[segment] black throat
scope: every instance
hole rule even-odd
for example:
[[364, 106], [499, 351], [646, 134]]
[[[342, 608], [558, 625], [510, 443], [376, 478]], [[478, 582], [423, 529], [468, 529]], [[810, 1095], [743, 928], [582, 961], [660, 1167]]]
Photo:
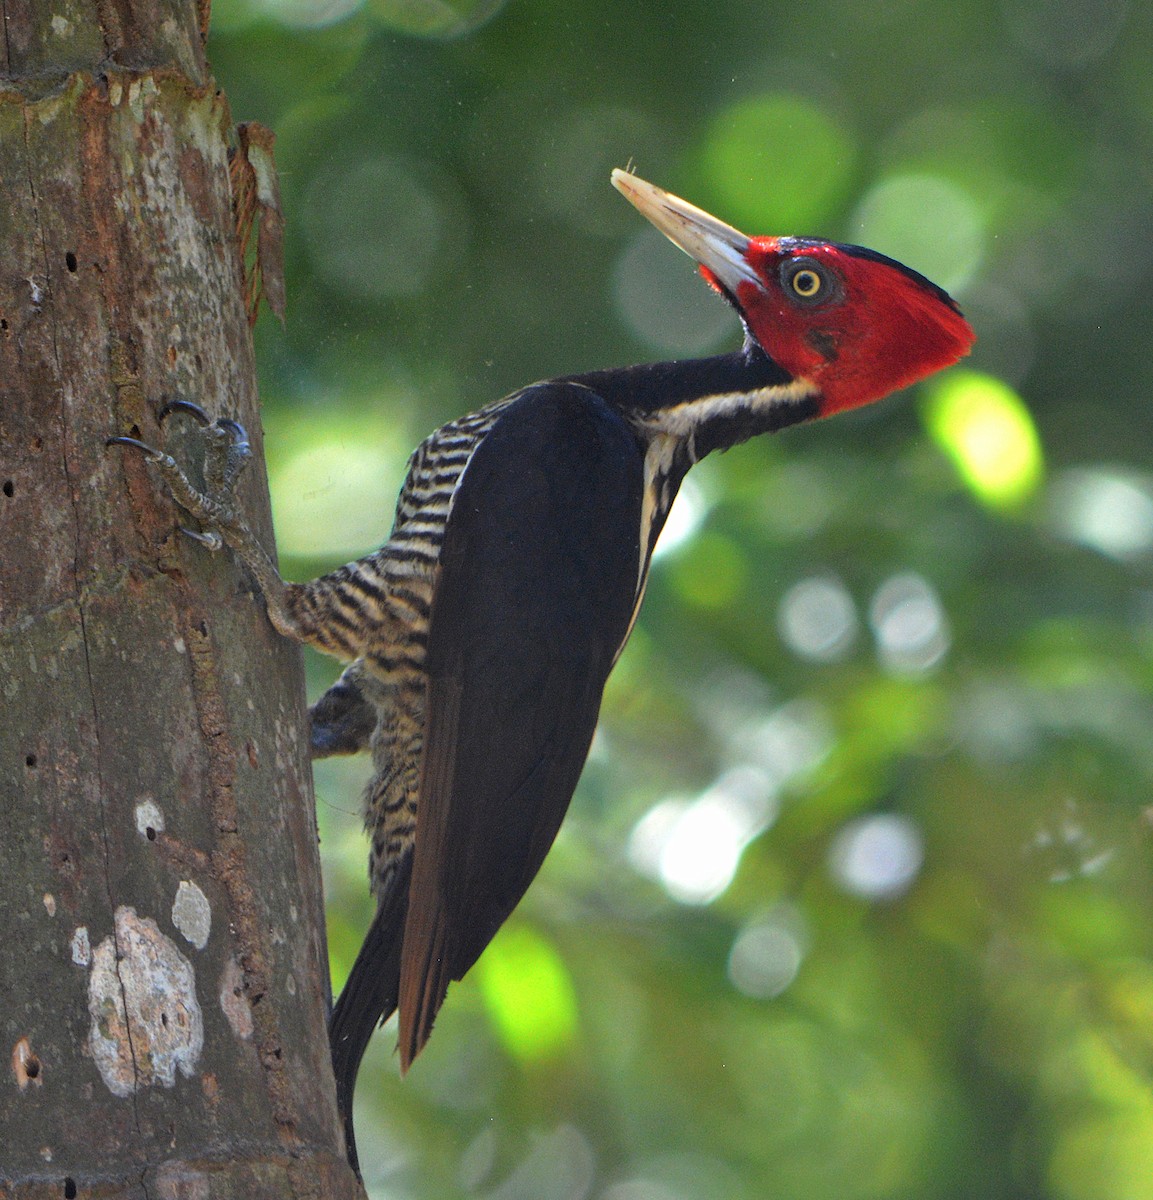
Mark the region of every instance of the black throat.
[[667, 361], [591, 372], [567, 378], [589, 387], [629, 419], [646, 440], [666, 432], [682, 438], [687, 444], [693, 462], [716, 450], [727, 449], [760, 434], [773, 432], [819, 415], [819, 394], [789, 394], [796, 386], [793, 377], [768, 356], [753, 340], [749, 339], [740, 351], [701, 359]]

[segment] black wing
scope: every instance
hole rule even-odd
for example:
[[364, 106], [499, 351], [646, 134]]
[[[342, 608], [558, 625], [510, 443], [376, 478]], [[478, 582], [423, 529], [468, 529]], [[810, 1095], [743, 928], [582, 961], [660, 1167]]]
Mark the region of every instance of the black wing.
[[585, 762], [608, 673], [630, 626], [638, 579], [643, 460], [638, 440], [623, 420], [593, 390], [578, 384], [548, 383], [528, 389], [512, 402], [475, 452], [461, 480], [445, 533], [430, 620], [427, 665], [429, 684], [412, 876], [402, 953], [399, 1003], [401, 1065], [405, 1070], [426, 1041], [450, 980], [462, 978], [520, 900], [554, 840]]

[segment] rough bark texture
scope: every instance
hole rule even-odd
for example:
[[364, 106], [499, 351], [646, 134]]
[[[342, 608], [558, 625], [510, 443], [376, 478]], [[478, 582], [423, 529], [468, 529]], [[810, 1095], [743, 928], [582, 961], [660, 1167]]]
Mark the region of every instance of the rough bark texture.
[[[139, 454], [104, 447], [114, 432], [160, 441], [155, 415], [163, 400], [181, 395], [246, 423], [261, 462], [252, 355], [228, 184], [229, 112], [203, 60], [202, 13], [191, 0], [0, 0], [0, 604], [0, 1030], [6, 1063], [0, 1083], [0, 1197], [322, 1197], [360, 1194], [342, 1155], [324, 1028], [327, 974], [299, 653], [276, 637], [249, 582], [228, 554], [213, 556], [178, 533], [179, 516], [159, 494]], [[241, 494], [258, 531], [271, 540], [264, 472], [254, 464]], [[173, 419], [169, 447], [181, 453], [180, 418]]]

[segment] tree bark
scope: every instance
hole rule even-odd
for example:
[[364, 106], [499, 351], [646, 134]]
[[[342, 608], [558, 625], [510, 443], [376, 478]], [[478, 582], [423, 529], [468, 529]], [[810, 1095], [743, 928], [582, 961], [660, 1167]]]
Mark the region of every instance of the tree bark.
[[[180, 518], [155, 485], [140, 454], [104, 446], [112, 433], [164, 442], [155, 414], [166, 399], [185, 396], [247, 425], [257, 457], [240, 492], [257, 532], [271, 545], [251, 346], [229, 186], [230, 113], [203, 59], [203, 13], [188, 0], [0, 0], [0, 726], [0, 1021], [8, 1063], [0, 1089], [0, 1197], [342, 1197], [362, 1194], [344, 1159], [325, 1035], [327, 968], [300, 653], [273, 633], [251, 584], [229, 554], [211, 555], [179, 533]], [[170, 419], [168, 447], [181, 456], [181, 417]]]

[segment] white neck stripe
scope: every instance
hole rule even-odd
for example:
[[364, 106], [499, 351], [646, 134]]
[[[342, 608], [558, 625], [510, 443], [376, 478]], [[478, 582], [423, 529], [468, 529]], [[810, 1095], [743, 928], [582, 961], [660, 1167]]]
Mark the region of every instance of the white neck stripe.
[[640, 422], [652, 430], [680, 437], [688, 437], [704, 422], [712, 418], [734, 415], [743, 411], [758, 412], [782, 405], [793, 404], [819, 394], [819, 389], [813, 382], [802, 377], [783, 384], [776, 384], [749, 391], [729, 392], [699, 397], [644, 415]]

